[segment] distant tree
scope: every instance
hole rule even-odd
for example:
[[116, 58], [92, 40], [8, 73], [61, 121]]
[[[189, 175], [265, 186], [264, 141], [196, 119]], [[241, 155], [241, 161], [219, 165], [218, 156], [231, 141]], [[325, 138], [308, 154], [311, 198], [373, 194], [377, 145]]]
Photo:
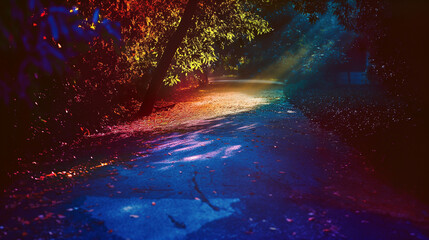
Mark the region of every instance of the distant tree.
[[354, 1], [341, 1], [337, 4], [335, 13], [344, 26], [360, 35], [363, 40], [362, 43], [369, 49], [371, 66], [370, 75], [373, 81], [381, 82], [385, 86], [394, 94], [407, 100], [418, 108], [427, 107], [429, 102], [429, 98], [426, 90], [428, 86], [427, 75], [424, 69], [427, 69], [428, 63], [427, 59], [429, 30], [426, 25], [426, 11], [429, 6], [429, 2], [424, 0], [412, 0], [408, 1], [394, 0], [358, 0]]

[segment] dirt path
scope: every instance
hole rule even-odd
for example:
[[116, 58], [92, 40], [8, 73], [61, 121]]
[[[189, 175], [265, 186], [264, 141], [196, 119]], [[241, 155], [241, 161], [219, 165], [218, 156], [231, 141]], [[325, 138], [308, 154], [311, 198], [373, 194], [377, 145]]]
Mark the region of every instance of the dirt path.
[[[283, 99], [281, 87], [252, 83], [241, 85], [218, 84], [180, 101], [169, 110], [127, 125], [113, 127], [109, 133], [93, 137], [116, 138], [126, 145], [119, 146], [121, 162], [113, 161], [99, 151], [93, 161], [107, 161], [87, 175], [55, 181], [56, 187], [51, 184], [28, 196], [24, 195], [31, 189], [19, 189], [13, 193], [17, 196], [7, 199], [0, 224], [0, 238], [11, 239], [253, 239], [429, 239], [429, 214], [428, 207], [412, 197], [400, 192], [377, 180], [370, 167], [365, 166], [359, 153], [347, 146], [331, 133], [321, 130]], [[56, 172], [53, 177], [62, 175]]]

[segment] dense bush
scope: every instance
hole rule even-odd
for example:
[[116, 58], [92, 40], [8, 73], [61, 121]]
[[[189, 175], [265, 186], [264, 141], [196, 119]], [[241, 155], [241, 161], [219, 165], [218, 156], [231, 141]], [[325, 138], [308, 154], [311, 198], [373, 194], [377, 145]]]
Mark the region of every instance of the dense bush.
[[[94, 38], [119, 40], [120, 36], [116, 25], [109, 20], [100, 17], [98, 10], [95, 10], [90, 18], [84, 18], [78, 13], [78, 9], [57, 4], [56, 1], [44, 0], [5, 0], [0, 3], [0, 51], [1, 57], [0, 88], [1, 97], [0, 104], [0, 112], [3, 119], [1, 126], [1, 151], [4, 155], [1, 161], [1, 175], [23, 160], [31, 160], [30, 155], [36, 153], [42, 154], [63, 143], [71, 136], [65, 136], [64, 125], [68, 120], [64, 113], [70, 100], [67, 96], [67, 88], [72, 87], [72, 82], [64, 81], [64, 74], [68, 71], [66, 61], [71, 58], [89, 49], [89, 44]], [[74, 135], [75, 131], [70, 131], [69, 135]]]

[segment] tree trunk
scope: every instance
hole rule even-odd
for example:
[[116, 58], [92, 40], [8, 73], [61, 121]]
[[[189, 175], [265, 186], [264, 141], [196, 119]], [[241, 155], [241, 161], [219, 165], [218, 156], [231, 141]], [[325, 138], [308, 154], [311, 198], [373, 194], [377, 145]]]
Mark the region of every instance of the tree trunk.
[[209, 69], [208, 71], [208, 66], [204, 66], [206, 67], [203, 67], [202, 72], [200, 71], [198, 71], [199, 79], [199, 87], [203, 87], [207, 85], [208, 85], [208, 75]]
[[193, 21], [193, 17], [197, 9], [198, 4], [199, 0], [189, 0], [186, 6], [185, 10], [178, 27], [174, 33], [170, 38], [168, 42], [165, 50], [159, 62], [157, 67], [153, 73], [151, 81], [148, 89], [145, 96], [142, 104], [138, 112], [138, 117], [147, 116], [151, 114], [159, 91], [163, 83], [163, 81], [168, 70], [175, 53], [186, 34]]

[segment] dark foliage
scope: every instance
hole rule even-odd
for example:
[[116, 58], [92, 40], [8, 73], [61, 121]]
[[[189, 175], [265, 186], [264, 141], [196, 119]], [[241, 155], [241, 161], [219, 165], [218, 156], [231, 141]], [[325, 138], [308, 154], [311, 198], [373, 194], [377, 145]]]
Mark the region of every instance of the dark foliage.
[[[73, 86], [73, 82], [64, 81], [63, 75], [67, 72], [66, 61], [81, 52], [89, 50], [88, 42], [96, 38], [114, 39], [119, 40], [120, 36], [117, 30], [117, 26], [107, 19], [100, 19], [98, 10], [95, 10], [91, 18], [84, 19], [79, 13], [77, 9], [56, 4], [56, 1], [22, 0], [18, 1], [6, 0], [1, 2], [0, 29], [0, 49], [1, 57], [0, 88], [1, 96], [0, 111], [3, 118], [1, 143], [2, 151], [5, 155], [2, 159], [1, 164], [2, 173], [14, 168], [17, 163], [28, 157], [30, 153], [46, 152], [56, 146], [63, 144], [70, 136], [64, 136], [64, 124], [68, 119], [62, 115], [67, 115], [67, 106], [71, 99], [67, 97], [67, 90]], [[74, 131], [70, 131], [71, 136], [76, 133]], [[72, 128], [78, 124], [71, 124]]]
[[429, 2], [422, 0], [400, 1], [402, 0], [380, 0], [374, 1], [360, 0], [354, 9], [338, 8], [337, 13], [342, 23], [348, 28], [359, 33], [366, 42], [366, 45], [370, 53], [373, 77], [373, 81], [381, 82], [385, 86], [393, 93], [406, 101], [421, 111], [428, 106], [428, 96], [426, 92], [428, 85], [425, 69], [427, 69], [429, 61], [427, 59], [429, 30], [428, 29], [424, 20], [426, 17], [426, 10], [429, 6]]

